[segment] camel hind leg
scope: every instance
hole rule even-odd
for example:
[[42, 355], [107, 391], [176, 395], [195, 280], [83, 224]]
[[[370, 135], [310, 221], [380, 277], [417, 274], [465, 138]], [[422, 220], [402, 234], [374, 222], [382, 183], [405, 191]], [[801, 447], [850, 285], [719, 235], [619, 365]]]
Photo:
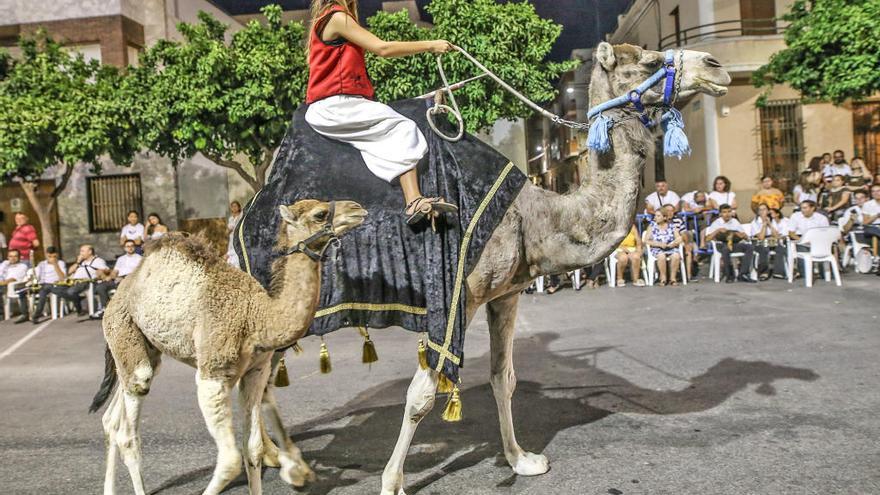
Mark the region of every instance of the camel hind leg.
[[110, 349], [120, 383], [102, 419], [107, 451], [104, 490], [105, 495], [115, 494], [115, 475], [116, 457], [120, 454], [129, 472], [136, 495], [141, 495], [145, 493], [142, 474], [141, 443], [139, 424], [142, 403], [158, 370], [161, 355], [147, 343], [139, 329], [127, 314], [116, 311], [105, 315], [103, 326], [105, 338]]

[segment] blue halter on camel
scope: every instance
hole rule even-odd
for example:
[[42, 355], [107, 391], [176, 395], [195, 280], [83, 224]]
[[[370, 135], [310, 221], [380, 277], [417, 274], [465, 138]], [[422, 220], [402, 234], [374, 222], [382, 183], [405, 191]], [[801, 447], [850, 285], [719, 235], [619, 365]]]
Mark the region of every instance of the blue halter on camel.
[[[691, 151], [687, 137], [684, 132], [684, 125], [681, 113], [672, 106], [677, 95], [676, 83], [679, 70], [675, 68], [675, 52], [669, 49], [665, 54], [664, 66], [637, 87], [625, 94], [591, 108], [588, 112], [587, 118], [590, 124], [587, 147], [600, 153], [606, 153], [611, 147], [609, 132], [614, 120], [603, 114], [607, 110], [631, 104], [635, 109], [640, 120], [646, 128], [652, 128], [657, 124], [649, 115], [642, 101], [642, 95], [665, 77], [663, 97], [663, 106], [669, 108], [660, 119], [665, 133], [664, 140], [664, 152], [666, 156], [676, 156], [680, 159], [684, 155], [689, 155]], [[683, 53], [679, 58], [679, 64], [683, 57]]]

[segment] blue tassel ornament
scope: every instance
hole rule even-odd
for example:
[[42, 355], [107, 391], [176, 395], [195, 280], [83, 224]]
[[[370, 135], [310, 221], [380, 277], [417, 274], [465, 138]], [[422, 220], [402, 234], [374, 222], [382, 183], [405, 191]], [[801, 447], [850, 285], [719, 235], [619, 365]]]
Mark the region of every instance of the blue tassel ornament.
[[682, 114], [677, 109], [671, 108], [662, 117], [663, 128], [665, 133], [664, 140], [664, 154], [667, 156], [677, 156], [680, 160], [683, 156], [692, 154], [688, 139], [684, 131], [684, 124]]
[[589, 128], [588, 139], [587, 145], [589, 149], [599, 152], [601, 154], [607, 153], [611, 149], [611, 144], [609, 132], [612, 126], [612, 122], [610, 118], [600, 114], [591, 124]]

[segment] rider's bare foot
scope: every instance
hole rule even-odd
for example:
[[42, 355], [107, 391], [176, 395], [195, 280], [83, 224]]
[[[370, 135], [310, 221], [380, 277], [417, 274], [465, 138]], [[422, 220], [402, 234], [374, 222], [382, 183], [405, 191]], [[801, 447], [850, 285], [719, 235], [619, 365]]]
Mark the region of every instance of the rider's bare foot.
[[413, 225], [418, 223], [430, 215], [435, 214], [458, 212], [457, 206], [446, 202], [443, 197], [419, 197], [408, 204], [405, 213], [407, 216], [407, 223]]

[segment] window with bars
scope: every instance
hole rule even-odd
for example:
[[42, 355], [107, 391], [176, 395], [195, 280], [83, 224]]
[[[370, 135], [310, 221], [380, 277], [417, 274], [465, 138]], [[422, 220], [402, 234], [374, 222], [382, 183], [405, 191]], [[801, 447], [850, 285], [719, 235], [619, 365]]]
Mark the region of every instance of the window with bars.
[[118, 231], [127, 221], [128, 212], [136, 210], [143, 219], [142, 194], [141, 183], [139, 174], [117, 175], [93, 177], [87, 177], [87, 196], [89, 216], [89, 228], [91, 233], [109, 232]]
[[789, 100], [771, 100], [758, 109], [763, 175], [773, 176], [779, 189], [788, 192], [793, 188], [797, 181], [804, 159], [803, 124], [800, 100], [793, 99]]

